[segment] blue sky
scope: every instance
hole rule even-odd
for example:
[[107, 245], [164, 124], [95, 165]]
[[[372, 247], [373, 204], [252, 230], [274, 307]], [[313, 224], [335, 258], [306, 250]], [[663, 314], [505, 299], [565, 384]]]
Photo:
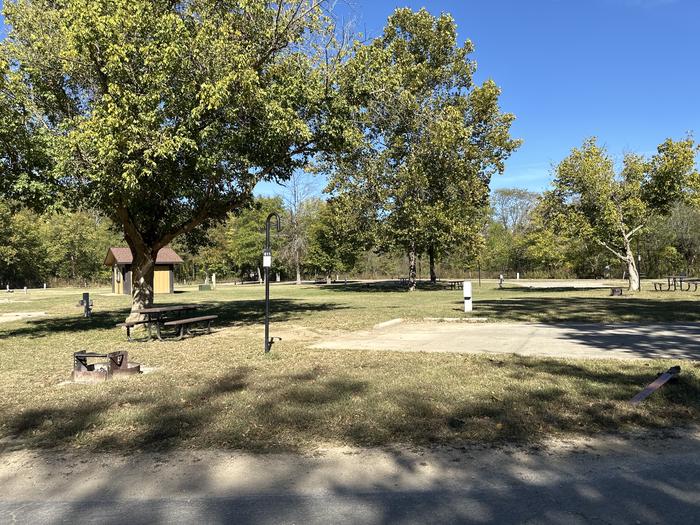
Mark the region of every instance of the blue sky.
[[700, 132], [700, 0], [488, 0], [400, 2], [351, 0], [337, 7], [345, 19], [353, 19], [358, 29], [373, 37], [379, 35], [387, 17], [397, 7], [426, 8], [434, 14], [450, 12], [457, 23], [460, 41], [471, 39], [476, 48], [473, 56], [478, 65], [476, 81], [493, 78], [503, 91], [501, 101], [503, 109], [517, 116], [512, 135], [524, 139], [523, 146], [509, 159], [505, 175], [494, 177], [492, 187], [519, 187], [540, 191], [547, 188], [552, 164], [557, 162], [587, 137], [595, 135], [617, 159], [629, 151], [650, 154], [666, 137], [681, 138], [693, 130], [698, 140]]
[[[617, 159], [629, 151], [651, 154], [666, 137], [681, 138], [691, 131], [700, 140], [700, 0], [484, 0], [400, 2], [373, 0], [338, 0], [335, 10], [340, 21], [353, 22], [354, 28], [372, 38], [380, 34], [388, 16], [397, 7], [426, 8], [434, 14], [450, 12], [457, 23], [460, 41], [471, 39], [477, 47], [473, 57], [478, 62], [477, 83], [491, 77], [503, 90], [501, 101], [503, 109], [517, 116], [512, 135], [524, 140], [524, 144], [508, 161], [505, 174], [493, 178], [492, 188], [519, 187], [539, 191], [547, 189], [551, 167], [587, 137], [596, 135]], [[263, 184], [257, 188], [258, 194], [278, 193], [277, 185]]]

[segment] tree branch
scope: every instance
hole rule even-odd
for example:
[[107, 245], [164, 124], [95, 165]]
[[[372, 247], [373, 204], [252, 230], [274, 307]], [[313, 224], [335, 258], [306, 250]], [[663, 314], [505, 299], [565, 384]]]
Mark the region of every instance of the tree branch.
[[642, 223], [629, 232], [626, 236], [627, 239], [629, 239], [636, 233], [644, 227], [646, 223]]
[[627, 257], [622, 255], [614, 249], [612, 248], [606, 243], [597, 239], [595, 239], [596, 244], [597, 243], [608, 250], [616, 256], [622, 260], [625, 261], [627, 260]]

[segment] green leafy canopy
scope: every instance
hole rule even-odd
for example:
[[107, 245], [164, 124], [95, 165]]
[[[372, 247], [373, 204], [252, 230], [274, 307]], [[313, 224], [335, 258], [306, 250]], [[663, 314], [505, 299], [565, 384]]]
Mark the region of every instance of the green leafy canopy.
[[358, 44], [344, 71], [343, 84], [360, 109], [355, 115], [355, 148], [337, 162], [329, 190], [335, 197], [349, 200], [374, 220], [373, 230], [377, 247], [386, 251], [396, 246], [414, 253], [429, 249], [440, 252], [455, 243], [478, 244], [489, 196], [489, 183], [492, 175], [503, 171], [505, 160], [520, 143], [509, 136], [513, 115], [501, 112], [498, 103], [500, 91], [494, 82], [488, 81], [479, 86], [472, 82], [476, 64], [468, 58], [474, 46], [468, 41], [460, 47], [457, 43], [456, 25], [450, 15], [433, 16], [426, 10], [397, 9], [389, 18], [384, 34], [367, 45]]
[[297, 1], [274, 3], [255, 1], [187, 0], [19, 0], [5, 4], [6, 19], [11, 28], [2, 50], [12, 67], [7, 79], [12, 81], [34, 121], [52, 138], [53, 178], [75, 202], [85, 202], [104, 211], [122, 226], [132, 248], [153, 253], [180, 234], [225, 218], [229, 211], [239, 210], [250, 204], [253, 188], [260, 179], [283, 179], [308, 162], [309, 158], [335, 143], [337, 93], [330, 78], [336, 62], [319, 60], [334, 44], [332, 27], [318, 2]]

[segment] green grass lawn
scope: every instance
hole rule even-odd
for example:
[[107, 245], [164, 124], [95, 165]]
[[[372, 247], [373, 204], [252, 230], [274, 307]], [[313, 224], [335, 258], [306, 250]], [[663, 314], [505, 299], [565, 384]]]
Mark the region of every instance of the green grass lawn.
[[[677, 385], [662, 389], [637, 408], [625, 403], [660, 371], [679, 363], [666, 361], [572, 361], [503, 356], [313, 350], [306, 348], [313, 342], [394, 318], [463, 317], [461, 292], [427, 288], [411, 294], [389, 285], [357, 284], [329, 287], [272, 285], [272, 334], [284, 337], [268, 355], [263, 354], [263, 288], [257, 285], [223, 286], [209, 293], [192, 290], [157, 298], [159, 303], [201, 303], [203, 312], [219, 314], [215, 333], [178, 341], [126, 343], [125, 334], [113, 325], [126, 317], [130, 298], [108, 294], [108, 290], [90, 290], [95, 306], [93, 318], [83, 319], [77, 303], [83, 290], [62, 289], [0, 295], [0, 313], [44, 311], [47, 317], [0, 324], [0, 438], [13, 436], [1, 446], [106, 448], [123, 450], [221, 447], [254, 450], [309, 450], [316, 446], [337, 444], [364, 445], [455, 443], [536, 442], [549, 436], [695, 424], [700, 413], [700, 366], [685, 362]], [[643, 292], [632, 296], [609, 297], [607, 290], [554, 290], [498, 289], [492, 282], [474, 288], [475, 316], [488, 317], [491, 321], [586, 322], [618, 322], [699, 321], [699, 294], [687, 292]], [[128, 349], [131, 360], [156, 369], [153, 373], [97, 385], [60, 384], [69, 378], [74, 350], [103, 352]]]

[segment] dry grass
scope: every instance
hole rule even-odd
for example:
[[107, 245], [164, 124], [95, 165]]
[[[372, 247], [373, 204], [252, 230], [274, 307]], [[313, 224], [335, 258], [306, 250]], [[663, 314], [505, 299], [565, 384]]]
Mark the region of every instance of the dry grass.
[[[38, 291], [0, 302], [0, 312], [46, 311], [50, 317], [0, 324], [0, 438], [12, 435], [16, 443], [31, 447], [71, 447], [125, 449], [225, 447], [255, 450], [307, 450], [319, 444], [383, 445], [473, 442], [536, 441], [554, 435], [660, 427], [697, 422], [700, 411], [700, 367], [685, 362], [678, 384], [662, 389], [637, 409], [625, 402], [660, 371], [676, 363], [655, 361], [571, 361], [502, 356], [309, 350], [308, 344], [336, 333], [367, 327], [393, 317], [460, 316], [461, 291], [425, 290], [410, 294], [387, 287], [356, 285], [330, 288], [273, 286], [273, 334], [285, 337], [268, 356], [262, 353], [262, 287], [256, 286], [221, 287], [215, 292], [188, 291], [166, 298], [170, 302], [200, 302], [205, 310], [220, 314], [217, 333], [181, 341], [126, 343], [124, 334], [113, 326], [128, 310], [128, 299], [94, 291], [95, 315], [91, 320], [82, 319], [76, 305], [81, 290]], [[475, 290], [477, 314], [500, 320], [562, 320], [619, 321], [698, 320], [698, 294], [646, 292], [632, 297], [610, 298], [605, 291], [549, 291], [499, 290], [487, 285]], [[60, 384], [69, 377], [72, 352], [83, 349], [95, 351], [129, 350], [131, 359], [158, 370], [154, 373], [98, 385]]]

